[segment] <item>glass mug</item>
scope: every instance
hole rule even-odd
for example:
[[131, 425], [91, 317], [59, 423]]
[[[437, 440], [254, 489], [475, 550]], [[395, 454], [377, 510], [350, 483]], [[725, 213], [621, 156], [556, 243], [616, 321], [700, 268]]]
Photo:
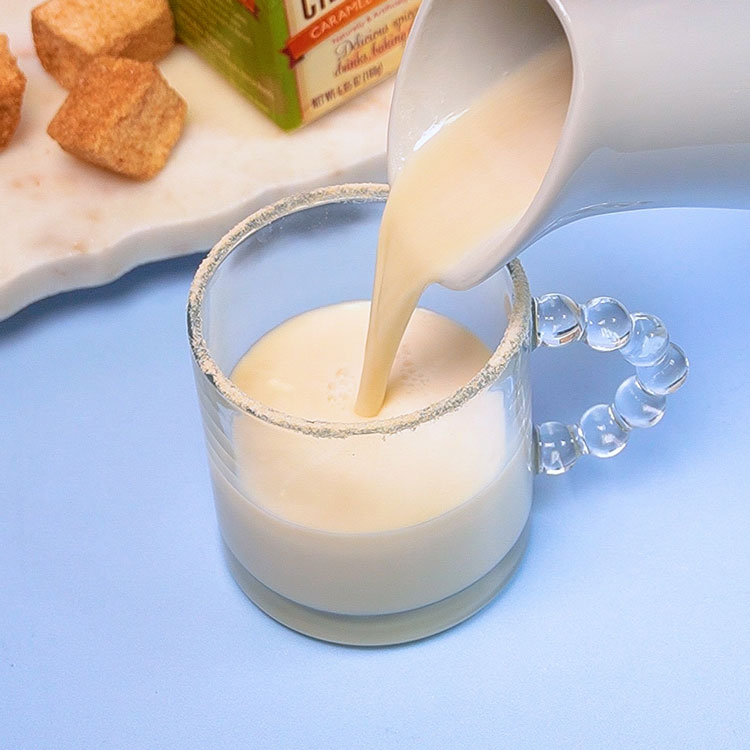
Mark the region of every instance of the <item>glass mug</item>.
[[[212, 249], [195, 275], [188, 302], [188, 328], [218, 520], [228, 564], [238, 584], [258, 607], [283, 624], [313, 637], [345, 644], [379, 645], [410, 641], [444, 630], [475, 613], [495, 596], [516, 569], [525, 548], [534, 473], [562, 474], [582, 455], [613, 456], [625, 446], [630, 430], [655, 424], [664, 412], [666, 395], [684, 383], [689, 363], [656, 317], [629, 313], [616, 301], [602, 296], [580, 307], [562, 294], [532, 299], [523, 269], [517, 260], [470, 291], [455, 292], [434, 284], [424, 293], [420, 305], [452, 318], [476, 334], [493, 352], [484, 367], [454, 394], [421, 410], [393, 418], [342, 423], [304, 420], [269, 407], [245, 395], [228, 377], [235, 365], [258, 339], [285, 320], [313, 308], [370, 297], [379, 224], [388, 186], [365, 184], [323, 188], [282, 200], [243, 220]], [[550, 421], [535, 428], [531, 419], [529, 355], [536, 346], [560, 346], [580, 339], [599, 350], [619, 349], [637, 372], [620, 386], [612, 404], [593, 406], [575, 426]], [[333, 524], [317, 510], [329, 503], [324, 488], [334, 481], [348, 501]]]

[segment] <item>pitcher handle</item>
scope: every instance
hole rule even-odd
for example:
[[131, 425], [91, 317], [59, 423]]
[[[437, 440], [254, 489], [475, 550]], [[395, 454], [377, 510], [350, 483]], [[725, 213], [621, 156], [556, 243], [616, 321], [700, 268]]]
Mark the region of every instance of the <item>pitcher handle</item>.
[[590, 348], [599, 351], [619, 351], [625, 359], [635, 367], [635, 374], [626, 379], [618, 388], [612, 403], [595, 405], [587, 410], [577, 424], [567, 425], [560, 422], [545, 422], [534, 427], [537, 473], [556, 475], [568, 471], [582, 454], [607, 459], [623, 451], [632, 429], [651, 427], [661, 419], [666, 409], [666, 396], [680, 388], [686, 380], [689, 364], [684, 352], [670, 340], [666, 327], [658, 317], [643, 313], [629, 313], [621, 303], [610, 297], [596, 297], [581, 306], [562, 294], [548, 294], [534, 299], [533, 306], [534, 331], [532, 340], [535, 346], [560, 347], [582, 339]]

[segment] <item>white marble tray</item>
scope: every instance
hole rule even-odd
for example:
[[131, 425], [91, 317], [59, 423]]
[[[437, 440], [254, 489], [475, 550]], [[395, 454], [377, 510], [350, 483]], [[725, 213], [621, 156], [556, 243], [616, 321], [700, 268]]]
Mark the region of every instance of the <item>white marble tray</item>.
[[30, 29], [30, 10], [39, 0], [14, 0], [3, 8], [0, 31], [9, 35], [11, 48], [28, 79], [21, 123], [10, 145], [0, 153], [0, 220], [4, 240], [0, 248], [0, 319], [6, 318], [29, 303], [58, 292], [108, 282], [141, 263], [206, 249], [244, 215], [286, 194], [310, 187], [348, 181], [383, 180], [385, 173], [386, 124], [392, 85], [386, 82], [320, 120], [292, 134], [284, 134], [191, 51], [180, 45], [159, 65], [164, 75], [189, 104], [185, 131], [164, 170], [148, 183], [133, 182], [80, 162], [62, 151], [46, 133], [46, 127], [67, 94], [41, 67], [35, 55]]

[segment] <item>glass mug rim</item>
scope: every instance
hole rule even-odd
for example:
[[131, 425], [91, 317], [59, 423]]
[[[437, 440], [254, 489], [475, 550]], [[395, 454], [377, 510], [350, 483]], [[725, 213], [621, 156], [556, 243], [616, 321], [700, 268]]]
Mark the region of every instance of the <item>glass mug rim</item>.
[[309, 208], [344, 203], [363, 203], [384, 202], [388, 194], [388, 185], [377, 183], [351, 183], [315, 189], [286, 197], [255, 212], [237, 224], [213, 246], [198, 268], [190, 287], [187, 310], [188, 336], [193, 357], [202, 374], [227, 402], [242, 412], [278, 427], [322, 438], [338, 438], [369, 434], [391, 434], [416, 427], [456, 410], [496, 382], [519, 351], [530, 331], [532, 302], [527, 278], [519, 261], [514, 259], [506, 267], [511, 278], [513, 297], [507, 325], [500, 342], [485, 365], [473, 378], [450, 395], [421, 409], [393, 417], [355, 422], [341, 422], [303, 419], [270, 407], [244, 393], [221, 369], [211, 355], [203, 333], [202, 307], [207, 289], [215, 273], [227, 257], [245, 240], [256, 232], [289, 215]]

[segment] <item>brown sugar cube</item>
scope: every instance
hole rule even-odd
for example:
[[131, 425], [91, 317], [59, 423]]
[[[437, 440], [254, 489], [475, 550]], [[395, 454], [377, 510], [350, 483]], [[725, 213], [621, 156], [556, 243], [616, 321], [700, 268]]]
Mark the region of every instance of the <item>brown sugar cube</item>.
[[16, 59], [11, 54], [8, 43], [8, 37], [0, 33], [0, 149], [4, 148], [10, 141], [20, 121], [21, 107], [26, 81], [25, 77], [16, 64]]
[[79, 73], [92, 58], [99, 56], [125, 57], [145, 61], [155, 61], [167, 54], [174, 45], [175, 34], [173, 17], [167, 0], [49, 0], [33, 9], [31, 18], [33, 36], [38, 56], [44, 68], [64, 87], [71, 89]]
[[75, 156], [91, 163], [136, 179], [147, 179], [155, 175], [164, 165], [182, 130], [186, 112], [186, 103], [166, 82], [154, 64], [122, 58], [100, 57], [92, 61], [81, 73], [74, 87], [48, 127], [47, 133], [64, 149]]

